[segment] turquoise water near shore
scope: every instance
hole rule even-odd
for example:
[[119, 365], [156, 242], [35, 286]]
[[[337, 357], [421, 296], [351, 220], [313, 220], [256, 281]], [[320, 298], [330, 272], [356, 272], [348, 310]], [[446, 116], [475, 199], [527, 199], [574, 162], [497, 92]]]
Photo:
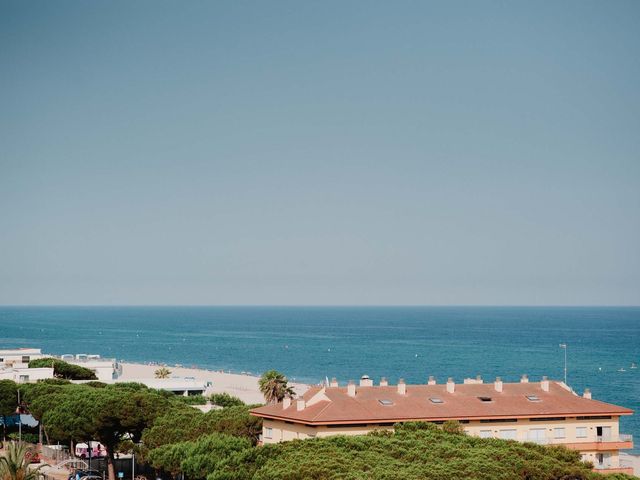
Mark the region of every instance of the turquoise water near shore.
[[[377, 381], [383, 375], [393, 382], [401, 377], [410, 383], [424, 382], [432, 374], [441, 382], [451, 375], [457, 381], [481, 374], [487, 381], [499, 376], [508, 381], [517, 381], [524, 372], [534, 381], [544, 374], [554, 379], [563, 379], [564, 353], [559, 344], [568, 343], [568, 383], [580, 393], [586, 387], [591, 388], [594, 398], [618, 404], [638, 411], [640, 407], [640, 369], [630, 369], [632, 363], [640, 365], [640, 307], [592, 307], [0, 307], [0, 348], [27, 346], [41, 348], [49, 354], [94, 353], [135, 362], [158, 362], [255, 373], [274, 368], [299, 381], [317, 383], [334, 376], [342, 382], [368, 374]], [[640, 442], [640, 415], [621, 419], [621, 432], [634, 434]]]

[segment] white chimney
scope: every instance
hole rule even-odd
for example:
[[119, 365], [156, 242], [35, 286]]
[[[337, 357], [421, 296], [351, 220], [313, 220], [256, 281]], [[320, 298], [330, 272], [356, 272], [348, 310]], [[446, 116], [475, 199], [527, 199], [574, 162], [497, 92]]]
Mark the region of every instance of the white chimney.
[[363, 375], [360, 380], [360, 386], [363, 387], [368, 387], [373, 386], [373, 380], [367, 375]]
[[434, 376], [429, 376], [428, 381], [428, 385], [434, 385], [436, 384], [436, 380]]
[[380, 386], [386, 387], [387, 385], [388, 387], [388, 382], [386, 378], [387, 377], [382, 377], [380, 382]]
[[449, 377], [446, 384], [446, 389], [448, 393], [454, 393], [455, 391], [455, 383], [453, 380], [453, 378]]
[[356, 386], [353, 380], [350, 380], [347, 387], [347, 392], [348, 396], [353, 397], [357, 396], [356, 395]]
[[406, 393], [406, 385], [403, 379], [398, 380], [397, 389], [398, 394], [405, 395]]
[[541, 382], [541, 387], [543, 391], [548, 392], [549, 390], [549, 382], [547, 376], [543, 376]]
[[305, 406], [305, 400], [302, 398], [298, 398], [296, 403], [296, 407], [297, 411], [301, 411], [304, 410]]
[[592, 397], [591, 392], [589, 388], [586, 388], [583, 393], [583, 398], [587, 399], [591, 399]]
[[334, 377], [333, 377], [330, 382], [330, 385], [328, 386], [335, 388], [339, 386], [337, 379]]
[[287, 396], [283, 399], [283, 409], [286, 409], [290, 407], [291, 405], [291, 397]]
[[521, 383], [527, 383], [529, 382], [527, 374], [523, 374], [520, 380]]
[[494, 383], [494, 387], [496, 391], [501, 393], [503, 390], [503, 383], [501, 379], [501, 377], [496, 377], [496, 379]]

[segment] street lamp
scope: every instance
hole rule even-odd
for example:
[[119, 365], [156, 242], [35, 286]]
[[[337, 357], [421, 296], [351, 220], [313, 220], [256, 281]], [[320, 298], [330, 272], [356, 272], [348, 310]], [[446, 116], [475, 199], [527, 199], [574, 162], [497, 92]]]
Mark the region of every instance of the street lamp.
[[563, 349], [564, 349], [564, 382], [568, 387], [567, 382], [567, 345], [566, 343], [562, 343], [558, 346]]

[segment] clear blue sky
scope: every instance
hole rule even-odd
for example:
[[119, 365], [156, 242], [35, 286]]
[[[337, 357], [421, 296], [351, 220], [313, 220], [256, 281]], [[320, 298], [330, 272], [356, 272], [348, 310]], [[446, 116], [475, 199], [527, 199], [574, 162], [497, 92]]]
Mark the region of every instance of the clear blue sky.
[[640, 304], [640, 1], [302, 2], [0, 1], [0, 304]]

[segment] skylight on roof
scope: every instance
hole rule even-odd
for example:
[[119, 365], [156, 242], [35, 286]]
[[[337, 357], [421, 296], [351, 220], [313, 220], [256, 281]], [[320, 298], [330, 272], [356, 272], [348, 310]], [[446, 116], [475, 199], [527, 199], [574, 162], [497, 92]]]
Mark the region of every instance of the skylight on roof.
[[539, 402], [541, 401], [539, 397], [536, 395], [526, 395], [526, 398], [530, 401], [535, 402]]
[[381, 399], [379, 400], [378, 400], [380, 404], [385, 406], [389, 406], [393, 405], [393, 401], [392, 401], [388, 399]]
[[440, 398], [436, 397], [432, 397], [428, 399], [435, 404], [441, 404], [445, 402]]
[[492, 402], [492, 398], [491, 397], [481, 396], [477, 398], [482, 402]]

